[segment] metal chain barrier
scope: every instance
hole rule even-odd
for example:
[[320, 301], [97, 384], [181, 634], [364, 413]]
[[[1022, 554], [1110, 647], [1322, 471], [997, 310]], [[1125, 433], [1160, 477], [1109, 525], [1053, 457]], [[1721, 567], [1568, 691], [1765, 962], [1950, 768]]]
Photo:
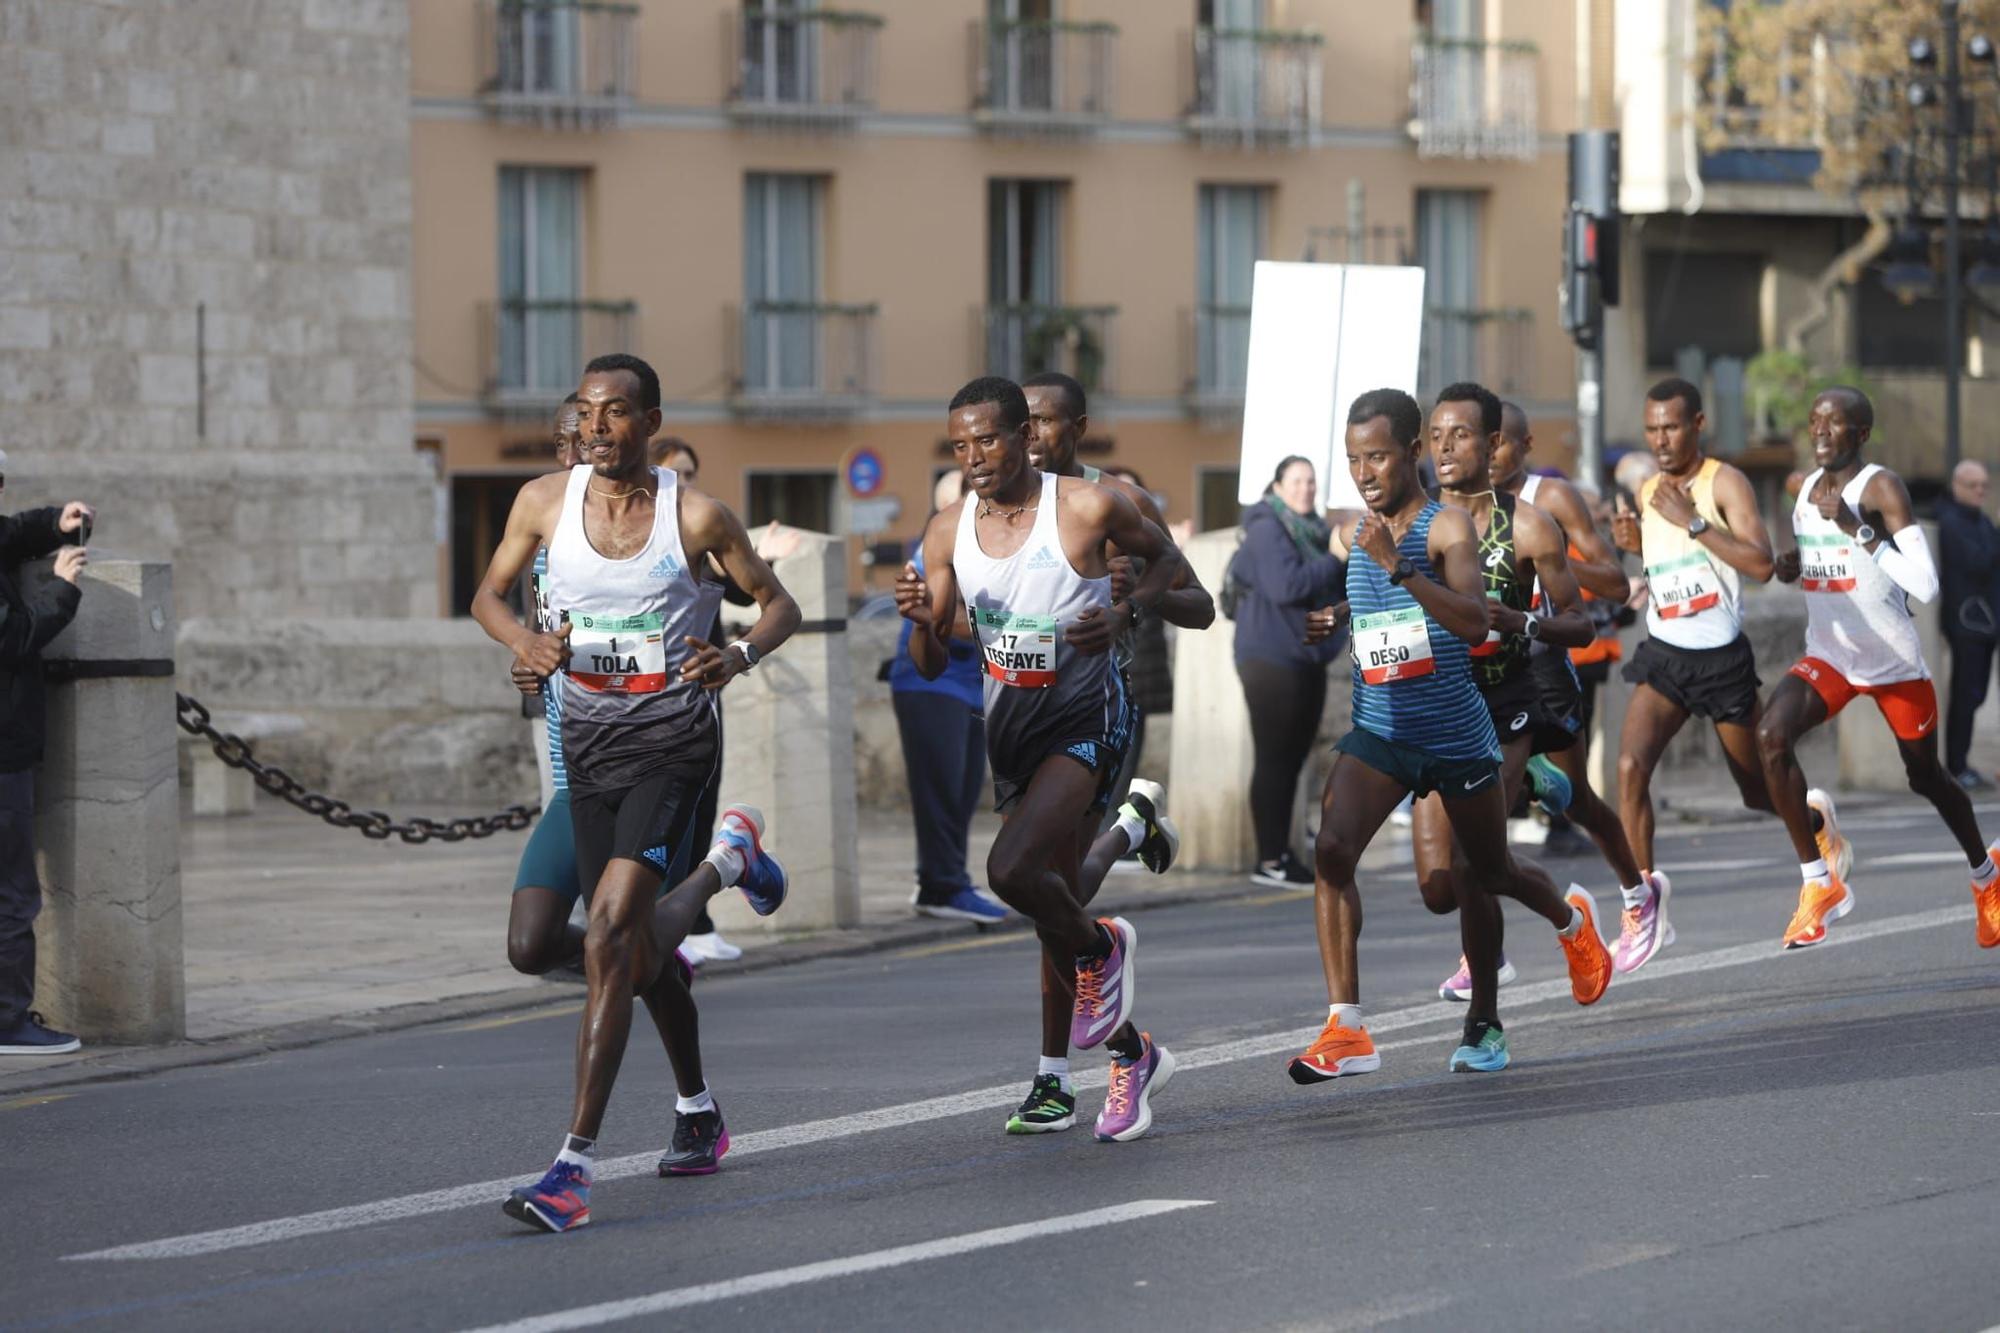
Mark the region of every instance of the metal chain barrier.
[[452, 843], [472, 838], [485, 838], [501, 830], [525, 830], [541, 812], [541, 806], [510, 805], [494, 815], [439, 821], [417, 815], [401, 822], [384, 811], [357, 811], [345, 802], [308, 789], [280, 767], [256, 760], [247, 741], [236, 735], [219, 731], [212, 723], [210, 711], [198, 701], [177, 692], [178, 723], [183, 730], [208, 740], [216, 756], [227, 766], [249, 772], [260, 788], [335, 827], [356, 829], [369, 839], [384, 840], [394, 836], [411, 845], [438, 841]]

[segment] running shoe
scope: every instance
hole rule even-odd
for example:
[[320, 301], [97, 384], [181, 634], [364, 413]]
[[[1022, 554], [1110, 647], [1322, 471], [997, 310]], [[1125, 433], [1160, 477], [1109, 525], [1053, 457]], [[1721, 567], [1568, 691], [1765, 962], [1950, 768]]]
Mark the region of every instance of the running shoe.
[[1111, 1061], [1105, 1104], [1095, 1123], [1095, 1138], [1101, 1142], [1125, 1142], [1141, 1138], [1151, 1126], [1150, 1096], [1166, 1087], [1177, 1067], [1171, 1052], [1153, 1042], [1149, 1034], [1141, 1033], [1142, 1050], [1139, 1058], [1129, 1061], [1116, 1055]]
[[1835, 805], [1832, 796], [1823, 789], [1813, 788], [1807, 792], [1807, 804], [1822, 817], [1822, 826], [1815, 836], [1819, 851], [1836, 878], [1844, 883], [1851, 873], [1854, 855], [1851, 843], [1839, 830]]
[[1559, 816], [1569, 808], [1573, 798], [1573, 787], [1569, 778], [1547, 755], [1535, 754], [1528, 760], [1525, 773], [1528, 791], [1531, 797], [1552, 818]]
[[1288, 851], [1276, 860], [1260, 862], [1249, 876], [1253, 882], [1279, 888], [1301, 891], [1312, 891], [1316, 885], [1312, 870], [1301, 863]]
[[944, 897], [935, 897], [927, 901], [921, 888], [914, 893], [911, 900], [914, 913], [919, 916], [938, 919], [969, 921], [988, 925], [1008, 918], [1009, 909], [968, 883], [960, 886]]
[[1097, 1047], [1127, 1021], [1132, 1008], [1136, 978], [1135, 959], [1136, 931], [1123, 917], [1100, 918], [1096, 925], [1110, 933], [1113, 943], [1109, 953], [1097, 958], [1078, 958], [1075, 970], [1075, 994], [1070, 1044], [1079, 1050]]
[[742, 948], [724, 939], [718, 932], [712, 931], [688, 935], [680, 947], [696, 966], [705, 961], [737, 961], [743, 956]]
[[[2000, 877], [1983, 888], [1975, 883], [1971, 886], [1975, 902], [1978, 945], [1983, 948], [2000, 947]], [[1988, 848], [1988, 855], [2000, 865], [2000, 842]]]
[[1054, 1074], [1037, 1074], [1026, 1098], [1009, 1119], [1005, 1131], [1010, 1134], [1039, 1134], [1066, 1130], [1074, 1125], [1076, 1097], [1071, 1093], [1063, 1090], [1060, 1078]]
[[664, 1177], [714, 1174], [719, 1168], [719, 1162], [729, 1149], [730, 1140], [718, 1107], [712, 1110], [688, 1113], [676, 1112], [675, 1127], [668, 1151], [658, 1161], [658, 1174]]
[[[1458, 1002], [1468, 1002], [1471, 994], [1471, 980], [1466, 959], [1461, 954], [1457, 971], [1440, 984], [1438, 993], [1443, 1000]], [[1515, 980], [1517, 976], [1516, 970], [1503, 954], [1500, 959], [1497, 982], [1503, 986]]]
[[1318, 1038], [1300, 1055], [1289, 1062], [1288, 1073], [1295, 1083], [1307, 1085], [1343, 1076], [1375, 1072], [1381, 1068], [1380, 1058], [1365, 1027], [1349, 1028], [1341, 1026], [1336, 1018], [1329, 1018]]
[[1855, 904], [1852, 890], [1837, 875], [1826, 879], [1815, 879], [1804, 884], [1801, 890], [1798, 906], [1783, 934], [1783, 947], [1788, 950], [1809, 947], [1823, 941], [1832, 922], [1847, 914]]
[[768, 917], [782, 905], [788, 888], [788, 878], [782, 863], [760, 846], [766, 825], [760, 811], [747, 805], [733, 805], [722, 812], [716, 845], [727, 845], [742, 857], [743, 869], [736, 884], [757, 914]]
[[1168, 817], [1166, 792], [1160, 784], [1141, 779], [1131, 781], [1127, 800], [1120, 808], [1120, 816], [1130, 816], [1139, 820], [1145, 827], [1144, 837], [1134, 851], [1146, 868], [1154, 874], [1163, 874], [1170, 868], [1181, 844], [1178, 831]]
[[1631, 973], [1646, 963], [1661, 949], [1674, 942], [1676, 936], [1667, 912], [1671, 889], [1670, 879], [1664, 873], [1648, 871], [1643, 874], [1649, 891], [1646, 901], [1638, 909], [1628, 908], [1622, 914], [1620, 939], [1613, 952], [1613, 969], [1620, 974]]
[[1496, 1072], [1506, 1069], [1510, 1059], [1506, 1036], [1498, 1026], [1482, 1020], [1468, 1023], [1463, 1042], [1450, 1057], [1449, 1068], [1453, 1073], [1476, 1072]]
[[1594, 897], [1580, 885], [1572, 884], [1563, 901], [1582, 913], [1583, 921], [1573, 938], [1558, 937], [1564, 953], [1570, 976], [1573, 996], [1580, 1005], [1591, 1005], [1605, 993], [1613, 973], [1613, 960], [1598, 931]]
[[590, 1179], [587, 1167], [557, 1159], [536, 1185], [517, 1187], [502, 1204], [505, 1214], [532, 1227], [558, 1233], [586, 1225], [590, 1222], [589, 1205]]

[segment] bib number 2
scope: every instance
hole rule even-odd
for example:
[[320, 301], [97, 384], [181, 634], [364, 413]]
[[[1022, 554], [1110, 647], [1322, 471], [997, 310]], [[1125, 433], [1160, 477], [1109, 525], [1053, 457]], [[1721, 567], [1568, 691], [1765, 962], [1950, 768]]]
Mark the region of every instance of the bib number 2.
[[1706, 553], [1696, 553], [1678, 559], [1647, 567], [1648, 589], [1661, 619], [1675, 619], [1693, 616], [1720, 605], [1721, 585]]

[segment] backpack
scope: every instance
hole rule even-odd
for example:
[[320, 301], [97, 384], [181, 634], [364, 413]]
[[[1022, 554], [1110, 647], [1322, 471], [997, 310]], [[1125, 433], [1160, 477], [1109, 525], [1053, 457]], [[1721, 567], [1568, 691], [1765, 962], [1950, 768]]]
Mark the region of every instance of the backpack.
[[1217, 608], [1223, 618], [1234, 621], [1241, 597], [1248, 591], [1248, 583], [1237, 573], [1237, 562], [1240, 557], [1243, 532], [1238, 529], [1238, 549], [1233, 552], [1226, 566], [1216, 600]]

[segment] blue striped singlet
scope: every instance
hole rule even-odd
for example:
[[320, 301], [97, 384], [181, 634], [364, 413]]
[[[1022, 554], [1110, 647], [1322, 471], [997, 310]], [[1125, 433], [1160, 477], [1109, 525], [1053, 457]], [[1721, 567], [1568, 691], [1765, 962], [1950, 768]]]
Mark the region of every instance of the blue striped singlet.
[[[551, 764], [553, 790], [560, 792], [567, 790], [567, 777], [563, 754], [561, 721], [562, 715], [562, 692], [559, 681], [552, 676], [544, 685], [543, 693], [548, 748]], [[539, 605], [536, 609], [538, 617], [547, 604], [546, 585], [548, 554], [546, 548], [538, 550], [532, 567], [534, 588]]]
[[[1408, 589], [1390, 584], [1388, 572], [1357, 548], [1348, 562], [1346, 584], [1353, 631], [1354, 675], [1353, 724], [1381, 738], [1450, 760], [1500, 757], [1499, 747], [1488, 707], [1473, 678], [1468, 645], [1426, 615]], [[1412, 612], [1422, 619], [1433, 667], [1425, 674], [1370, 684], [1364, 677], [1363, 618]], [[1434, 501], [1428, 503], [1399, 544], [1398, 550], [1423, 576], [1439, 582], [1428, 557], [1427, 538], [1433, 520], [1443, 507]]]

